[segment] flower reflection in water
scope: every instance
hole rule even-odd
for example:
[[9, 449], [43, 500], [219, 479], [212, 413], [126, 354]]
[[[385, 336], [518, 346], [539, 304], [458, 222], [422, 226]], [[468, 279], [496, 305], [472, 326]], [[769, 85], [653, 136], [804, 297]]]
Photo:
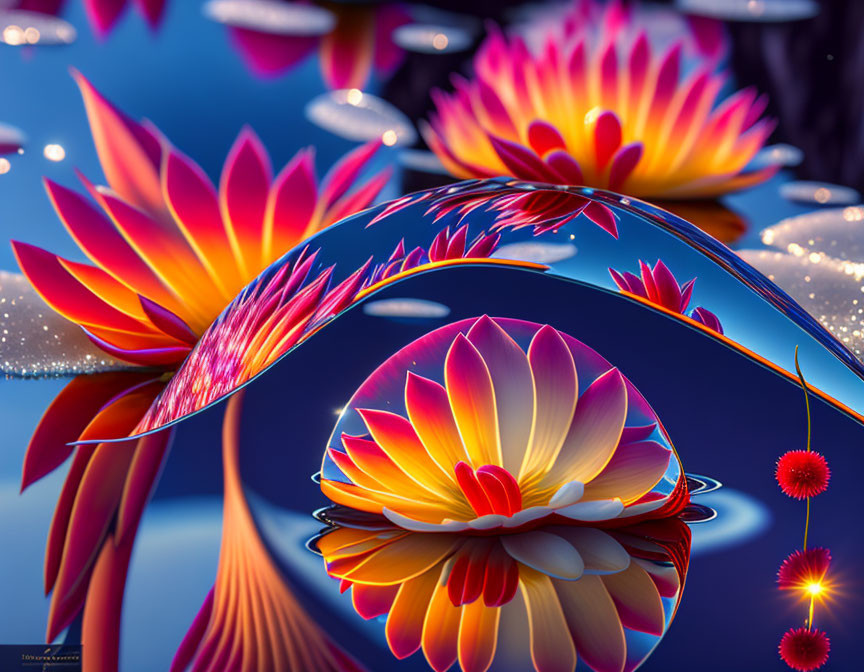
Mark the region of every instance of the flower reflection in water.
[[[447, 533], [418, 533], [378, 526], [337, 527], [314, 540], [329, 575], [342, 581], [342, 590], [351, 590], [354, 610], [365, 619], [386, 616], [385, 634], [392, 653], [401, 660], [421, 649], [432, 670], [442, 672], [458, 661], [463, 672], [482, 672], [496, 662], [496, 669], [547, 672], [572, 671], [580, 660], [597, 672], [619, 672], [635, 669], [645, 660], [668, 627], [680, 601], [689, 559], [690, 530], [680, 519], [668, 518], [610, 530], [558, 525], [502, 536], [475, 536]], [[350, 521], [350, 511], [341, 518]]]

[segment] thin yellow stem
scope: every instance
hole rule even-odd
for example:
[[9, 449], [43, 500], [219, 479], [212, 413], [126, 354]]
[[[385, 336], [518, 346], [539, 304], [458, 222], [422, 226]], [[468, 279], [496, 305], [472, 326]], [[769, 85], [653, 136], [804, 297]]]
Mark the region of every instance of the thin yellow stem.
[[813, 625], [814, 611], [814, 602], [815, 596], [811, 595], [810, 599], [809, 610], [808, 626], [808, 630], [812, 629]]
[[806, 503], [806, 513], [805, 526], [804, 537], [803, 550], [806, 551], [807, 547], [809, 527], [810, 517], [810, 498], [807, 498]]
[[804, 391], [807, 420], [807, 449], [808, 453], [811, 449], [811, 418], [809, 400], [809, 390], [800, 367], [798, 357], [798, 347], [796, 344], [795, 353], [795, 363], [796, 371], [802, 387]]

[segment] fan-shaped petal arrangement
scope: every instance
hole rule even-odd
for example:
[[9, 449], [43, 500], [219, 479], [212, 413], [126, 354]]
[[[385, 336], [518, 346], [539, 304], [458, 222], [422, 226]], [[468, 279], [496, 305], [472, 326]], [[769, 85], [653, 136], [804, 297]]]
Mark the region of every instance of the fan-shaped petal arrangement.
[[508, 647], [508, 669], [534, 669], [538, 672], [572, 671], [579, 660], [597, 672], [619, 672], [637, 667], [646, 654], [630, 651], [635, 640], [662, 636], [671, 619], [686, 575], [690, 537], [689, 528], [678, 520], [670, 519], [608, 531], [589, 527], [549, 526], [530, 531], [492, 537], [470, 537], [449, 533], [418, 533], [389, 529], [337, 528], [315, 540], [330, 575], [341, 580], [343, 590], [351, 589], [353, 606], [365, 620], [386, 616], [385, 633], [391, 652], [402, 659], [421, 649], [432, 670], [443, 672], [457, 662], [464, 672], [484, 672], [495, 661], [497, 640], [529, 633], [529, 652]]
[[362, 672], [363, 668], [348, 656], [309, 615], [280, 572], [259, 534], [245, 495], [239, 472], [239, 427], [243, 392], [239, 392], [229, 403], [223, 428], [224, 504], [222, 542], [216, 580], [172, 661], [171, 672], [182, 672], [188, 669], [204, 672], [235, 670], [239, 672], [293, 672], [304, 670], [319, 672]]
[[618, 237], [616, 217], [610, 208], [598, 201], [569, 189], [519, 184], [503, 184], [498, 181], [469, 181], [456, 186], [447, 186], [404, 196], [387, 205], [373, 220], [372, 224], [418, 202], [429, 202], [428, 214], [434, 214], [435, 222], [451, 214], [457, 214], [463, 220], [476, 210], [494, 212], [496, 230], [531, 227], [535, 236], [550, 231], [555, 232], [566, 224], [582, 215], [614, 237]]
[[270, 365], [338, 312], [388, 282], [404, 274], [469, 260], [487, 259], [496, 248], [500, 235], [481, 232], [471, 238], [466, 224], [451, 233], [447, 226], [437, 234], [428, 248], [416, 247], [406, 254], [404, 240], [398, 244], [385, 262], [375, 264], [372, 259], [332, 287], [333, 267], [314, 271], [317, 254], [302, 250], [296, 259], [287, 259], [245, 289], [207, 331], [189, 356], [145, 415], [136, 431], [141, 432], [155, 429], [200, 409], [234, 390]]
[[242, 130], [224, 166], [218, 191], [199, 167], [173, 147], [151, 125], [134, 122], [111, 105], [84, 78], [78, 75], [96, 145], [110, 188], [97, 187], [81, 177], [90, 198], [46, 180], [47, 191], [65, 227], [93, 265], [70, 261], [24, 243], [12, 242], [21, 269], [45, 301], [65, 317], [81, 325], [95, 344], [114, 356], [138, 365], [172, 367], [184, 359], [198, 338], [239, 291], [282, 254], [327, 225], [370, 204], [388, 179], [386, 170], [351, 191], [352, 186], [380, 143], [371, 143], [352, 152], [334, 166], [319, 186], [315, 177], [312, 149], [303, 150], [273, 179], [269, 158], [258, 137], [249, 128]]
[[[473, 79], [454, 76], [452, 93], [432, 92], [436, 110], [421, 130], [429, 145], [452, 174], [461, 178], [507, 175], [531, 181], [605, 188], [636, 196], [662, 198], [712, 197], [764, 181], [776, 171], [776, 166], [746, 173], [747, 165], [774, 129], [771, 121], [759, 118], [767, 101], [748, 88], [715, 105], [726, 76], [714, 73], [716, 60], [710, 57], [685, 69], [680, 41], [660, 53], [636, 24], [624, 30], [604, 14], [590, 26], [576, 32], [566, 30], [550, 31], [543, 46], [533, 52], [519, 36], [507, 37], [493, 29], [475, 57]], [[609, 3], [609, 12], [615, 12], [618, 3]]]
[[[549, 326], [484, 317], [453, 324], [427, 334], [391, 357], [364, 383], [349, 403], [352, 413], [338, 425], [324, 459], [322, 490], [332, 501], [363, 511], [383, 514], [394, 524], [413, 531], [483, 532], [520, 529], [551, 521], [615, 524], [644, 517], [661, 517], [681, 510], [688, 498], [680, 464], [655, 414], [623, 375], [586, 346]], [[401, 381], [400, 399], [386, 399], [372, 391], [382, 389], [385, 379]]]
[[[640, 259], [640, 277], [628, 272], [620, 272], [610, 268], [609, 272], [613, 280], [620, 290], [639, 297], [675, 313], [686, 315], [696, 279], [692, 279], [681, 286], [663, 261], [658, 259], [653, 268]], [[722, 324], [714, 313], [698, 305], [691, 312], [689, 316], [693, 320], [718, 333], [723, 334]]]

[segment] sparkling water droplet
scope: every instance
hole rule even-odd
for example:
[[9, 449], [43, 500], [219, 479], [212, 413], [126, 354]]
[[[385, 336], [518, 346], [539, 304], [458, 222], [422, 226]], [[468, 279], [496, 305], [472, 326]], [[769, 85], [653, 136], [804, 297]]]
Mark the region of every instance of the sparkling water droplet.
[[851, 204], [860, 201], [860, 195], [856, 190], [849, 187], [822, 182], [808, 181], [794, 181], [780, 185], [780, 195], [788, 200], [805, 203], [834, 204]]
[[307, 119], [318, 126], [340, 137], [356, 141], [367, 141], [380, 138], [388, 145], [411, 145], [417, 140], [417, 134], [408, 117], [390, 103], [372, 94], [361, 92], [357, 89], [344, 89], [320, 94], [306, 105], [305, 112]]
[[819, 14], [819, 4], [813, 0], [677, 0], [676, 5], [678, 10], [685, 13], [732, 21], [751, 22], [774, 22], [795, 21], [811, 18]]
[[473, 42], [473, 32], [463, 27], [415, 23], [401, 26], [394, 31], [392, 37], [394, 43], [406, 50], [421, 53], [446, 53], [462, 51], [469, 48]]
[[334, 29], [336, 19], [330, 11], [314, 5], [281, 2], [277, 0], [211, 0], [203, 6], [203, 14], [211, 20], [227, 25], [277, 35], [292, 36], [297, 35], [310, 36], [327, 34]]
[[94, 346], [78, 326], [62, 317], [44, 303], [23, 275], [0, 270], [0, 371], [11, 376], [36, 376], [67, 375], [128, 368], [130, 366], [111, 357]]
[[74, 27], [69, 22], [52, 15], [22, 10], [0, 10], [0, 41], [12, 46], [41, 45], [61, 45], [73, 43], [77, 37], [77, 33]]

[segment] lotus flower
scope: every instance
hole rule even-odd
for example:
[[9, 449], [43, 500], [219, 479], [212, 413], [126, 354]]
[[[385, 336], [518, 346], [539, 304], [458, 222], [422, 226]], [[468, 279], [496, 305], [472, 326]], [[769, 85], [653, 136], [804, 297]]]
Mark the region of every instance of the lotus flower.
[[319, 672], [362, 672], [362, 668], [340, 649], [306, 611], [277, 568], [259, 534], [245, 495], [239, 472], [239, 429], [243, 392], [229, 400], [223, 431], [224, 504], [222, 542], [216, 580], [175, 656], [170, 669], [175, 672], [191, 669], [202, 672], [233, 670], [240, 672], [293, 672], [303, 670]]
[[[610, 268], [609, 273], [620, 290], [637, 296], [674, 313], [686, 315], [695, 282], [695, 278], [680, 286], [674, 276], [662, 260], [658, 260], [652, 269], [645, 261], [639, 261], [641, 278], [629, 272], [619, 272]], [[723, 334], [722, 325], [714, 313], [698, 305], [688, 316], [693, 320], [718, 333]]]
[[493, 29], [474, 59], [474, 79], [455, 76], [453, 93], [432, 92], [436, 111], [421, 129], [428, 144], [452, 174], [461, 178], [507, 175], [537, 182], [598, 187], [642, 197], [671, 199], [712, 197], [762, 182], [776, 172], [776, 166], [746, 173], [746, 167], [773, 130], [773, 122], [759, 118], [767, 102], [750, 89], [737, 92], [715, 107], [725, 76], [715, 73], [715, 58], [697, 63], [683, 74], [681, 41], [660, 54], [636, 24], [623, 31], [606, 17], [577, 31], [551, 31], [540, 50], [532, 52], [520, 37], [507, 37]]
[[[349, 404], [352, 413], [339, 424], [325, 456], [321, 483], [324, 494], [338, 504], [382, 515], [398, 526], [412, 531], [479, 532], [522, 529], [551, 521], [619, 524], [644, 517], [662, 517], [681, 510], [688, 498], [680, 464], [656, 416], [632, 384], [585, 345], [549, 326], [484, 317], [455, 323], [427, 334], [394, 355], [363, 384]], [[395, 380], [400, 387], [385, 395], [386, 382]], [[350, 426], [361, 430], [350, 433], [339, 428]]]
[[[170, 145], [152, 126], [135, 123], [112, 106], [78, 75], [102, 166], [111, 188], [98, 188], [83, 180], [101, 211], [77, 193], [48, 181], [48, 191], [64, 224], [95, 266], [69, 261], [23, 243], [12, 243], [24, 273], [42, 297], [62, 315], [80, 324], [98, 346], [128, 361], [170, 371], [187, 355], [206, 328], [257, 273], [282, 253], [332, 221], [368, 205], [387, 178], [384, 172], [352, 192], [350, 186], [377, 146], [371, 143], [345, 158], [328, 175], [319, 191], [314, 178], [311, 150], [300, 152], [271, 185], [267, 155], [252, 132], [243, 130], [226, 163], [218, 196], [201, 170]], [[170, 440], [170, 431], [120, 443], [71, 446], [73, 442], [126, 437], [134, 432], [166, 383], [167, 376], [151, 372], [104, 373], [74, 378], [54, 401], [33, 434], [25, 459], [22, 489], [54, 470], [75, 451], [53, 518], [46, 551], [45, 592], [53, 591], [46, 639], [51, 642], [75, 617], [86, 602], [82, 635], [85, 645], [84, 668], [102, 672], [116, 668], [121, 604], [127, 565], [141, 514], [157, 478]], [[338, 304], [326, 271], [313, 271], [310, 253], [280, 287], [279, 299], [292, 310], [279, 313], [282, 329], [299, 331], [314, 314]]]
[[95, 265], [73, 262], [24, 243], [12, 242], [20, 267], [43, 299], [59, 313], [82, 326], [93, 342], [113, 356], [138, 365], [172, 367], [184, 359], [206, 328], [230, 302], [262, 270], [302, 240], [345, 215], [367, 207], [387, 181], [388, 173], [383, 171], [353, 191], [348, 191], [379, 145], [375, 141], [345, 156], [326, 176], [320, 187], [316, 185], [312, 150], [301, 150], [273, 181], [266, 149], [250, 129], [242, 130], [225, 164], [218, 193], [200, 168], [172, 146], [150, 125], [137, 124], [114, 108], [82, 76], [78, 77], [100, 158], [111, 189], [100, 188], [81, 178], [98, 208], [81, 195], [46, 179], [48, 193], [68, 231]]
[[[297, 65], [317, 50], [323, 77], [327, 86], [332, 89], [365, 88], [373, 71], [387, 73], [396, 68], [405, 54], [391, 39], [392, 31], [411, 20], [406, 11], [397, 5], [368, 6], [319, 3], [329, 12], [333, 14], [334, 28], [324, 36], [298, 34], [294, 35], [278, 34], [252, 28], [235, 26], [230, 28], [231, 40], [251, 70], [262, 77], [276, 76]], [[286, 4], [304, 4], [286, 1]]]
[[[442, 672], [458, 661], [463, 672], [485, 672], [495, 660], [497, 640], [509, 642], [505, 669], [534, 669], [538, 672], [572, 671], [579, 660], [597, 672], [620, 672], [638, 667], [646, 655], [638, 640], [663, 635], [680, 596], [689, 557], [690, 530], [678, 520], [669, 519], [608, 532], [591, 527], [549, 526], [531, 531], [492, 537], [470, 537], [449, 533], [417, 533], [387, 529], [337, 528], [315, 540], [330, 575], [341, 580], [343, 591], [351, 587], [354, 609], [365, 619], [387, 616], [385, 631], [389, 647], [396, 658], [404, 658], [421, 649], [432, 670]], [[517, 648], [528, 632], [530, 652]], [[525, 600], [513, 600], [519, 591]]]

